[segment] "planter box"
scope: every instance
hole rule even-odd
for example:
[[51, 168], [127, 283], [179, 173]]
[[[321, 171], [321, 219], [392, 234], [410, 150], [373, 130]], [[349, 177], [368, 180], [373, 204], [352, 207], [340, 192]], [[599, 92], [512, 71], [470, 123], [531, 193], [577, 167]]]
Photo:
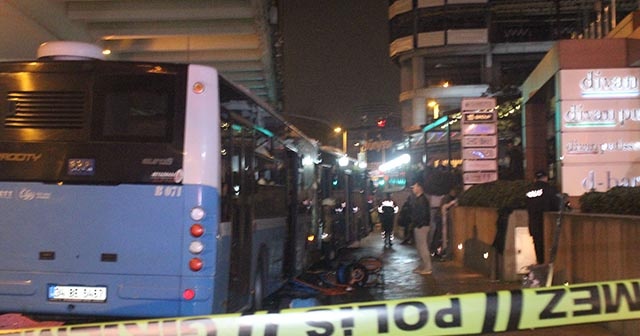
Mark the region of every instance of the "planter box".
[[[640, 278], [640, 259], [638, 255], [640, 251], [640, 217], [634, 216], [568, 213], [563, 218], [557, 258], [555, 264], [554, 284], [592, 282], [613, 280], [636, 279]], [[620, 335], [640, 335], [640, 320], [631, 320], [605, 323], [607, 329], [611, 330]], [[555, 216], [546, 213], [545, 222], [545, 241], [550, 244], [552, 237]]]
[[452, 214], [452, 255], [454, 261], [492, 278], [507, 281], [521, 281], [523, 276], [526, 272], [526, 267], [535, 263], [535, 254], [532, 241], [528, 233], [528, 222], [526, 210], [515, 210], [510, 214], [504, 239], [504, 251], [500, 255], [494, 245], [498, 231], [497, 223], [498, 217], [497, 209], [493, 208], [473, 207], [455, 207]]
[[[640, 217], [611, 215], [587, 214], [570, 212], [563, 216], [558, 252], [554, 267], [554, 285], [640, 278]], [[526, 251], [533, 248], [531, 243], [522, 242], [528, 232], [528, 218], [525, 210], [516, 210], [509, 216], [503, 255], [498, 254], [493, 246], [497, 230], [498, 213], [496, 208], [457, 207], [452, 210], [451, 233], [452, 238], [451, 249], [453, 260], [488, 276], [507, 281], [518, 281], [522, 278], [520, 266], [527, 263], [525, 253], [532, 253], [535, 262], [535, 253]], [[640, 320], [603, 323], [607, 328], [621, 335], [640, 335]], [[545, 213], [545, 232], [546, 260], [548, 260], [558, 213]]]

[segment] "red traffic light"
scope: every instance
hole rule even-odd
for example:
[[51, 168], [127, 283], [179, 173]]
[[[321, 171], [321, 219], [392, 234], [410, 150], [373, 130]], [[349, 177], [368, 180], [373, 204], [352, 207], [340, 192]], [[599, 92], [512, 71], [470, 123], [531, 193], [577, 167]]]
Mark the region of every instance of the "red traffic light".
[[378, 119], [377, 123], [377, 127], [382, 128], [384, 128], [386, 125], [386, 121], [387, 123], [386, 119]]

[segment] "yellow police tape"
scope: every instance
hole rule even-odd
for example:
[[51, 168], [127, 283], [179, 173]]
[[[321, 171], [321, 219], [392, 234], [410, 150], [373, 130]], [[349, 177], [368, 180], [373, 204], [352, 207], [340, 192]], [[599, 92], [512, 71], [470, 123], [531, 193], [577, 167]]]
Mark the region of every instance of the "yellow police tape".
[[196, 317], [161, 319], [64, 326], [17, 330], [0, 331], [0, 335], [54, 335], [58, 336], [139, 335], [192, 335], [277, 336], [304, 335], [308, 336], [403, 335], [464, 335], [518, 330], [587, 323], [634, 319], [640, 319], [640, 279], [626, 280], [518, 290], [427, 297], [388, 301], [368, 302], [308, 308], [286, 309], [276, 313], [260, 312], [251, 315], [231, 314]]

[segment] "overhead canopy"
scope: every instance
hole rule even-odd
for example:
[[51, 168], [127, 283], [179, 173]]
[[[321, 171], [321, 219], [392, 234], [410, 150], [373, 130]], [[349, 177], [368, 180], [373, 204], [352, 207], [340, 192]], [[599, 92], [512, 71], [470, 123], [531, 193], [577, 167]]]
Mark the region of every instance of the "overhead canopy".
[[269, 103], [279, 101], [272, 46], [272, 36], [277, 19], [277, 11], [268, 0], [225, 0], [207, 1], [201, 0], [89, 1], [67, 0], [3, 0], [0, 5], [0, 61], [34, 59], [39, 45], [46, 41], [67, 40], [95, 43], [112, 51], [107, 59], [161, 62], [192, 63], [214, 66], [231, 80], [244, 86]]

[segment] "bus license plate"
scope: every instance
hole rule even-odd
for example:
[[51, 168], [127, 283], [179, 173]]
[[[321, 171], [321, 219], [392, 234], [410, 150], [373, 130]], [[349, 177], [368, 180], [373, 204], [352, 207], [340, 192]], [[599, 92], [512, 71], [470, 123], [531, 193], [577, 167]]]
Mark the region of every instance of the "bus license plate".
[[54, 285], [49, 285], [48, 290], [48, 300], [53, 301], [91, 302], [106, 302], [107, 296], [107, 288], [103, 286], [76, 286]]

